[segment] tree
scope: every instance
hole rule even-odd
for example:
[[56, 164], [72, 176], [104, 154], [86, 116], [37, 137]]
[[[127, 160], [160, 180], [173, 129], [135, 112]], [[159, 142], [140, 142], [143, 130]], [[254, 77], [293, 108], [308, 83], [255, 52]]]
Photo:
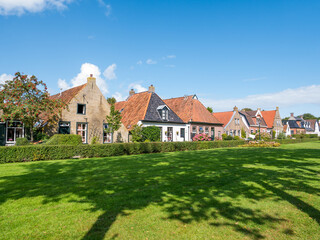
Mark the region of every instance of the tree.
[[250, 108], [244, 108], [240, 111], [254, 111]]
[[108, 128], [105, 130], [109, 133], [111, 133], [112, 143], [113, 141], [113, 136], [115, 131], [119, 130], [119, 129], [121, 126], [121, 113], [117, 110], [115, 108], [116, 99], [113, 96], [112, 98], [108, 98], [107, 101], [111, 106], [109, 115], [106, 116], [107, 124], [108, 122]]
[[244, 129], [242, 127], [241, 132], [241, 136], [244, 140], [246, 137], [246, 133]]
[[142, 125], [134, 125], [132, 130], [130, 131], [131, 133], [132, 138], [132, 142], [141, 142], [143, 141], [142, 130]]
[[150, 126], [142, 128], [142, 139], [143, 141], [158, 142], [160, 141], [160, 131], [159, 127], [153, 126]]
[[316, 117], [310, 113], [306, 113], [304, 114], [303, 115], [303, 119], [307, 120], [312, 119], [317, 119], [317, 117]]
[[211, 107], [207, 107], [207, 110], [211, 113], [213, 113], [213, 109]]
[[38, 80], [36, 76], [27, 77], [29, 75], [23, 75], [19, 72], [16, 72], [14, 78], [5, 82], [0, 90], [0, 109], [4, 110], [0, 121], [9, 121], [18, 120], [22, 121], [25, 127], [30, 129], [31, 141], [34, 141], [34, 131], [39, 128], [43, 127], [43, 117], [46, 123], [53, 123], [58, 121], [61, 112], [66, 106], [66, 104], [60, 100], [51, 99], [46, 85], [42, 80]]

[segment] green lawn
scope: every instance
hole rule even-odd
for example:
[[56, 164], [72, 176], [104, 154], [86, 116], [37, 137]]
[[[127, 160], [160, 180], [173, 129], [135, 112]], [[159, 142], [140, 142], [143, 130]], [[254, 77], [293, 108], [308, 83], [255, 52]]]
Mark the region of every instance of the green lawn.
[[222, 239], [320, 239], [320, 142], [285, 145], [276, 149], [235, 148], [117, 157], [76, 160], [69, 160], [7, 164], [0, 165], [0, 239]]

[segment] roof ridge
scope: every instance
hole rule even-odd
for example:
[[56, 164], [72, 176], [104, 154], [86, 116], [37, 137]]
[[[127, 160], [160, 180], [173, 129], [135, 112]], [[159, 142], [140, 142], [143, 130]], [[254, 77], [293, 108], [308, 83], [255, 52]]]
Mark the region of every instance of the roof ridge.
[[150, 98], [151, 100], [152, 93], [148, 92], [149, 94], [148, 101], [147, 99], [146, 109], [144, 111], [143, 118], [144, 120], [146, 115], [150, 102]]

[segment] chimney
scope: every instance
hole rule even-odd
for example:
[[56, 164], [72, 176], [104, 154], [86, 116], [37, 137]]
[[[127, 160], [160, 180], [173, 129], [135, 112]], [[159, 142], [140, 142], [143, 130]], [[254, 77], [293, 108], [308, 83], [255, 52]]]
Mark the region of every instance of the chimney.
[[290, 116], [293, 117], [294, 117], [294, 113], [290, 113]]
[[133, 90], [132, 88], [129, 92], [129, 97], [130, 97], [135, 94], [134, 88]]
[[87, 84], [88, 84], [92, 83], [92, 87], [93, 87], [93, 83], [96, 84], [96, 78], [93, 77], [93, 74], [90, 74], [90, 77], [87, 78]]
[[257, 108], [258, 111], [261, 111], [261, 108]]
[[233, 111], [238, 111], [238, 108], [235, 106], [233, 109]]
[[149, 88], [148, 92], [153, 93], [155, 92], [155, 87], [151, 84]]
[[276, 110], [277, 111], [279, 111], [279, 107], [277, 105]]

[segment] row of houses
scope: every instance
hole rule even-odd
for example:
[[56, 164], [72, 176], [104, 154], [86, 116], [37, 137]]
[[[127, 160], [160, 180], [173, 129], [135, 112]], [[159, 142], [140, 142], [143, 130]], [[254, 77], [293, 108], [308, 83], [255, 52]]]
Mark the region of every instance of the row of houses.
[[299, 116], [295, 117], [293, 112], [291, 115], [288, 120], [283, 120], [284, 130], [286, 136], [291, 136], [295, 134], [316, 134], [320, 137], [320, 120], [314, 119], [309, 119], [307, 120], [303, 119], [303, 116]]
[[[167, 99], [163, 99], [155, 92], [155, 88], [152, 84], [147, 91], [138, 93], [131, 89], [128, 97], [125, 101], [117, 102], [115, 106], [122, 116], [122, 123], [120, 129], [114, 133], [113, 138], [107, 130], [109, 126], [106, 121], [106, 117], [110, 112], [110, 105], [101, 92], [96, 83], [96, 79], [91, 75], [87, 80], [87, 83], [67, 90], [50, 97], [54, 99], [60, 99], [68, 104], [68, 108], [63, 110], [58, 125], [50, 130], [52, 134], [56, 133], [63, 134], [76, 134], [81, 135], [83, 143], [90, 143], [94, 137], [99, 143], [124, 142], [131, 142], [130, 132], [135, 125], [150, 126], [157, 126], [160, 130], [161, 141], [191, 141], [196, 134], [204, 133], [211, 137], [212, 140], [222, 138], [222, 134], [243, 138], [241, 132], [245, 131], [245, 138], [253, 137], [258, 132], [270, 132], [275, 131], [277, 137], [284, 129], [292, 134], [292, 129], [296, 129], [289, 118], [288, 123], [283, 123], [280, 116], [279, 107], [271, 111], [262, 111], [259, 108], [255, 111], [239, 111], [237, 107], [234, 107], [233, 111], [210, 113], [205, 106], [201, 103], [196, 95], [185, 96]], [[18, 121], [0, 123], [0, 145], [13, 145], [16, 139], [25, 135], [23, 123]], [[300, 126], [307, 127], [308, 123], [303, 122]], [[301, 130], [297, 128], [293, 133]], [[319, 132], [319, 122], [317, 128]], [[308, 129], [307, 133], [312, 133]]]

